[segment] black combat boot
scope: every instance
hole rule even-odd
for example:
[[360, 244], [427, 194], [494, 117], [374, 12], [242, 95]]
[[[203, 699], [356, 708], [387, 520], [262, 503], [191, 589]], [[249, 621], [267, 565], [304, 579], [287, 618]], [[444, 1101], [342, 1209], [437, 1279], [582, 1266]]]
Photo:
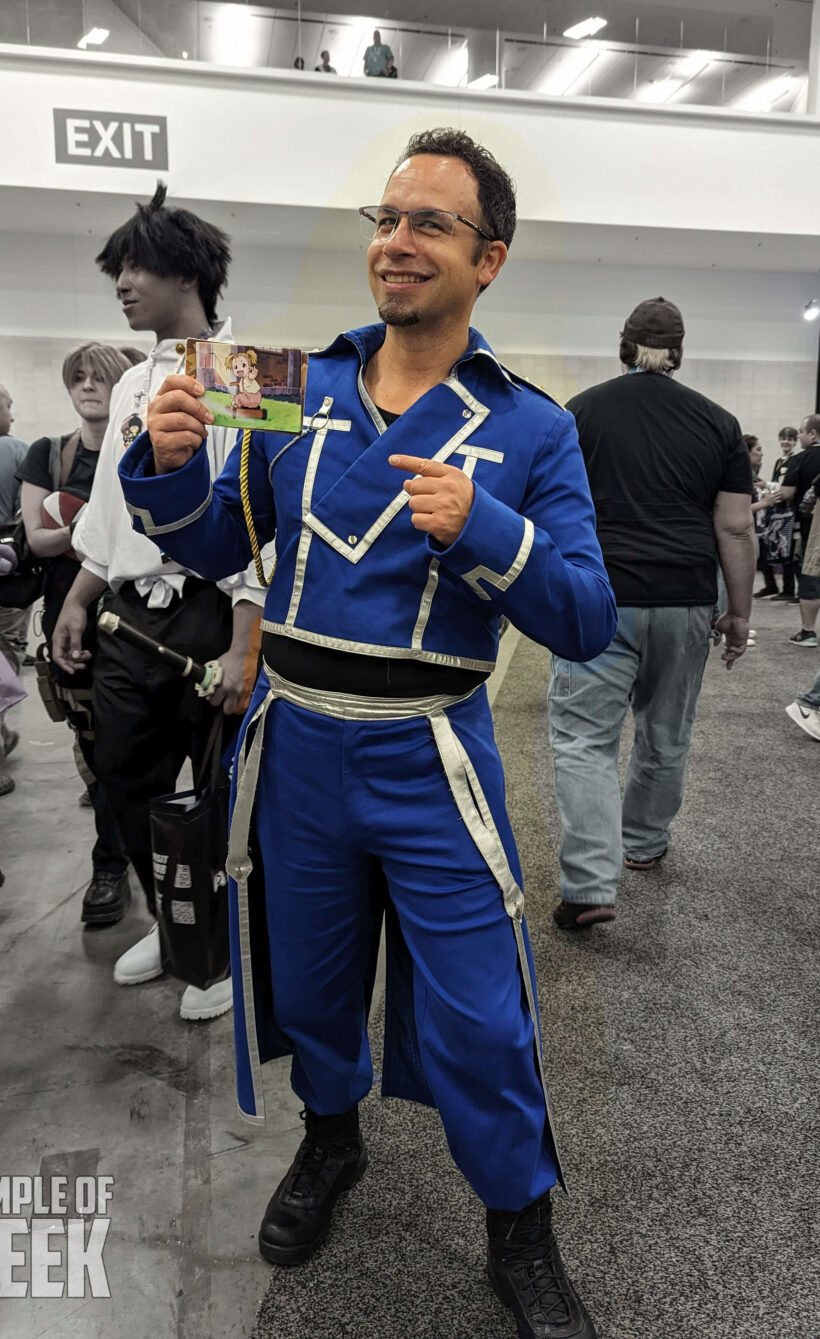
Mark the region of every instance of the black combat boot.
[[303, 1114], [306, 1132], [292, 1164], [267, 1206], [259, 1233], [259, 1249], [265, 1260], [282, 1265], [296, 1265], [308, 1259], [327, 1236], [336, 1199], [361, 1179], [367, 1167], [367, 1154], [359, 1128], [358, 1110], [357, 1106], [340, 1115], [320, 1116], [307, 1109]]
[[488, 1250], [488, 1273], [491, 1285], [501, 1301], [515, 1316], [519, 1339], [596, 1339], [596, 1332], [589, 1316], [566, 1275], [551, 1225], [552, 1206], [548, 1193], [519, 1212], [487, 1210]]
[[85, 924], [99, 927], [113, 925], [122, 919], [130, 904], [131, 896], [129, 877], [127, 871], [119, 876], [105, 872], [99, 873], [95, 872], [83, 898], [81, 920]]

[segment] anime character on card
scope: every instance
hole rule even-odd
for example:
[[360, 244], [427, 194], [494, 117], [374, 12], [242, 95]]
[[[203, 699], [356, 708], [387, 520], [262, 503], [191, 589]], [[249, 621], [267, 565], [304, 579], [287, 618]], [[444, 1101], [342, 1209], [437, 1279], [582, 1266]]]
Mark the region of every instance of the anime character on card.
[[230, 353], [225, 360], [225, 365], [233, 375], [229, 385], [232, 390], [236, 388], [231, 404], [234, 411], [239, 408], [257, 409], [261, 407], [262, 394], [258, 382], [258, 355], [254, 349], [249, 349], [244, 353]]
[[305, 356], [297, 349], [270, 349], [200, 340], [188, 340], [186, 352], [186, 373], [198, 379], [205, 388], [203, 401], [214, 415], [215, 425], [296, 434], [301, 430]]

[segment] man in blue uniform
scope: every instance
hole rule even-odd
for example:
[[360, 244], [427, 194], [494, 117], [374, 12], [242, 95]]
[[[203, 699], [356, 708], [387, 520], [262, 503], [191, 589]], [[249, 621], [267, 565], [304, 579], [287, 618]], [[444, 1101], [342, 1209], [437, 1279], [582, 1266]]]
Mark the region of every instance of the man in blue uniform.
[[335, 1199], [363, 1175], [367, 1163], [356, 1108], [373, 1081], [366, 1016], [378, 934], [377, 889], [386, 888], [388, 971], [383, 1092], [437, 1105], [455, 1161], [487, 1207], [489, 1279], [525, 1337], [593, 1339], [594, 1327], [563, 1269], [551, 1229], [551, 1189], [561, 1178], [547, 1099], [519, 864], [505, 808], [503, 777], [483, 681], [494, 666], [501, 617], [570, 660], [594, 657], [609, 643], [615, 627], [615, 602], [603, 567], [574, 421], [549, 398], [504, 369], [469, 322], [473, 304], [505, 262], [516, 220], [513, 184], [492, 156], [460, 131], [438, 130], [413, 137], [377, 205], [361, 210], [369, 228], [368, 271], [381, 323], [349, 332], [308, 362], [303, 432], [290, 442], [255, 432], [212, 485], [203, 443], [210, 416], [190, 378], [169, 377], [149, 410], [148, 429], [121, 461], [121, 478], [134, 523], [173, 556], [207, 577], [242, 566], [253, 548], [275, 537], [277, 558], [263, 618], [265, 667], [239, 740], [230, 857], [239, 1105], [249, 1119], [261, 1119], [260, 1061], [290, 1052], [293, 1088], [306, 1104], [306, 1137], [261, 1223], [260, 1248], [267, 1259], [286, 1265], [306, 1259], [327, 1233]]

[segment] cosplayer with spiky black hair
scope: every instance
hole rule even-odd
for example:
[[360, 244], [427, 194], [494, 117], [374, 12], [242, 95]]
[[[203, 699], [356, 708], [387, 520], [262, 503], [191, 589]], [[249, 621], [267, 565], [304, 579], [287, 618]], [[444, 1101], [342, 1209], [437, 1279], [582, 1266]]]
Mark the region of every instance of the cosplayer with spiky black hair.
[[[104, 273], [119, 283], [123, 274], [140, 272], [160, 278], [180, 280], [180, 294], [196, 293], [203, 310], [207, 325], [212, 327], [217, 321], [217, 302], [226, 283], [231, 257], [228, 237], [221, 229], [201, 219], [190, 211], [166, 206], [167, 186], [160, 181], [149, 204], [138, 204], [136, 213], [112, 234], [95, 260]], [[132, 329], [157, 329], [156, 325], [143, 324], [145, 316], [136, 305], [126, 307], [126, 316]]]
[[[214, 707], [223, 709], [226, 738], [235, 731], [252, 631], [257, 625], [263, 594], [252, 572], [234, 573], [216, 583], [199, 579], [188, 566], [169, 561], [150, 541], [133, 533], [117, 473], [118, 460], [143, 429], [147, 404], [167, 376], [183, 369], [186, 337], [231, 339], [230, 323], [217, 318], [217, 301], [226, 283], [231, 254], [227, 235], [188, 210], [166, 206], [166, 185], [158, 183], [154, 196], [108, 238], [96, 261], [110, 278], [132, 331], [153, 330], [157, 340], [146, 362], [127, 369], [112, 393], [110, 419], [88, 505], [73, 540], [84, 562], [65, 601], [53, 638], [54, 661], [69, 675], [81, 670], [89, 654], [82, 648], [88, 608], [105, 593], [105, 607], [162, 644], [202, 662], [216, 661], [222, 678], [208, 701], [196, 697], [188, 680], [177, 679], [116, 638], [103, 638], [95, 653], [93, 704], [97, 726], [96, 771], [106, 788], [127, 851], [153, 914], [155, 897], [149, 822], [149, 800], [174, 790], [181, 765], [189, 756], [196, 774], [210, 733]], [[115, 963], [114, 978], [121, 985], [137, 984], [163, 974], [157, 925]], [[179, 1009], [184, 1019], [213, 1018], [232, 1006], [229, 980], [204, 991], [188, 986]], [[235, 432], [219, 428], [210, 434], [208, 452], [217, 474], [233, 447]]]

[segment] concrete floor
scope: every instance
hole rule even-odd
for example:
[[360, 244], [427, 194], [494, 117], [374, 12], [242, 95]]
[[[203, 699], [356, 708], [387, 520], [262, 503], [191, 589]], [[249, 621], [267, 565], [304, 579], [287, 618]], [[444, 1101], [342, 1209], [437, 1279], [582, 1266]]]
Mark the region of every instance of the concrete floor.
[[[101, 930], [84, 930], [79, 921], [82, 895], [89, 879], [94, 816], [77, 802], [84, 788], [75, 771], [69, 728], [49, 721], [37, 692], [33, 668], [22, 671], [29, 697], [9, 714], [8, 724], [20, 732], [20, 744], [6, 766], [16, 783], [16, 791], [0, 800], [0, 866], [6, 878], [0, 893], [0, 945], [4, 970], [0, 984], [0, 1176], [109, 1175], [115, 1179], [104, 1259], [111, 1298], [11, 1298], [3, 1286], [3, 1261], [0, 1247], [0, 1335], [7, 1339], [247, 1339], [271, 1272], [257, 1254], [256, 1238], [261, 1212], [301, 1141], [300, 1102], [290, 1090], [287, 1058], [265, 1067], [267, 1124], [261, 1129], [241, 1121], [234, 1100], [232, 1013], [204, 1024], [183, 1023], [177, 1012], [183, 985], [167, 977], [128, 989], [115, 986], [111, 971], [116, 958], [149, 930], [151, 922], [133, 876], [134, 903], [121, 924]], [[513, 631], [505, 637], [490, 696], [497, 692], [519, 636]], [[13, 1279], [28, 1279], [27, 1267], [17, 1267]], [[50, 1278], [66, 1277], [54, 1266]]]
[[187, 1339], [249, 1335], [270, 1271], [256, 1251], [256, 1232], [263, 1207], [301, 1139], [300, 1103], [290, 1091], [287, 1060], [266, 1067], [268, 1123], [262, 1131], [240, 1120], [234, 1100], [232, 1013], [207, 1024], [186, 1024], [177, 1015], [182, 985], [168, 978], [125, 989], [112, 981], [112, 963], [151, 926], [140, 894], [118, 927], [84, 931], [79, 922], [82, 893], [90, 876], [89, 852], [93, 839], [93, 814], [77, 805], [83, 787], [75, 771], [69, 729], [48, 720], [38, 697], [32, 668], [23, 671], [30, 697], [8, 716], [22, 741], [7, 765], [17, 790], [0, 801], [0, 865], [7, 879], [0, 893], [0, 940], [3, 956], [0, 1008], [4, 1024], [0, 1038], [0, 1175], [113, 1175], [112, 1222], [104, 1254], [110, 1300], [8, 1298], [0, 1282], [0, 1333], [7, 1339], [72, 1338]]

